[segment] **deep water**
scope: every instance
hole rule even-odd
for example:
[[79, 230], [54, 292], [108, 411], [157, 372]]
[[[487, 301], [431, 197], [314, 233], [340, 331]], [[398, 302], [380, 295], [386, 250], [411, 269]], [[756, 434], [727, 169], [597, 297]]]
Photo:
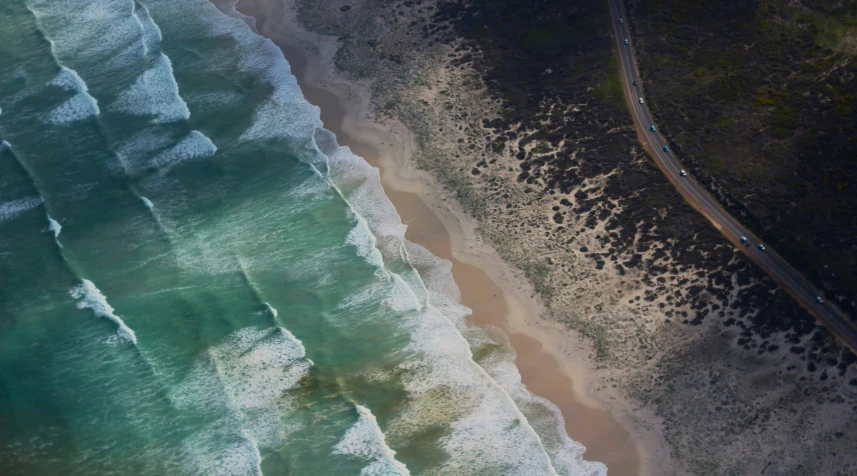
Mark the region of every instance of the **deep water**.
[[380, 186], [377, 172], [321, 128], [318, 109], [306, 103], [279, 49], [254, 33], [252, 21], [235, 12], [232, 3], [203, 0], [5, 0], [0, 7], [0, 209], [0, 475], [505, 474], [604, 474], [604, 466], [581, 460], [582, 447], [568, 438], [555, 406], [529, 394], [520, 382], [511, 350], [469, 325], [447, 262], [404, 240], [404, 226]]

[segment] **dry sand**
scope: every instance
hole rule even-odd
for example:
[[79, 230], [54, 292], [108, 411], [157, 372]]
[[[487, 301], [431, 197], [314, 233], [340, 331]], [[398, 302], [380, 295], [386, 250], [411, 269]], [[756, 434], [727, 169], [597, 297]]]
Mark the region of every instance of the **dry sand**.
[[[516, 352], [516, 362], [524, 382], [533, 393], [548, 399], [560, 408], [570, 437], [586, 445], [585, 459], [605, 462], [611, 475], [664, 474], [656, 468], [668, 453], [656, 426], [632, 424], [632, 405], [615, 392], [609, 391], [593, 369], [591, 346], [569, 330], [543, 318], [541, 306], [532, 287], [522, 274], [504, 262], [494, 250], [479, 239], [476, 221], [463, 213], [445, 189], [428, 174], [415, 169], [409, 161], [414, 145], [412, 134], [398, 121], [376, 122], [370, 119], [371, 105], [367, 87], [336, 76], [330, 67], [336, 47], [335, 39], [298, 31], [290, 14], [284, 16], [277, 2], [256, 0], [253, 5], [241, 4], [241, 10], [256, 17], [259, 32], [272, 39], [281, 47], [308, 101], [320, 107], [323, 125], [337, 135], [338, 141], [380, 169], [383, 187], [407, 227], [406, 237], [453, 263], [453, 275], [461, 291], [463, 303], [474, 311], [470, 319], [474, 324], [502, 329]], [[610, 403], [594, 399], [589, 390], [599, 386], [599, 397], [608, 396]], [[633, 436], [626, 428], [636, 429]]]

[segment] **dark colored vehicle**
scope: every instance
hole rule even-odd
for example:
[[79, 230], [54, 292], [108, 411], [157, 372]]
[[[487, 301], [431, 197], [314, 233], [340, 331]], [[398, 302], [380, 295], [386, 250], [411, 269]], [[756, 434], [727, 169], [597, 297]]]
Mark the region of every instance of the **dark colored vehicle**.
[[629, 43], [628, 39], [624, 39], [624, 44], [626, 45], [630, 44]]
[[762, 251], [766, 250], [766, 247], [762, 244], [761, 243], [758, 245], [758, 249]]
[[668, 146], [664, 146], [663, 149], [666, 153], [667, 152], [669, 151]]
[[820, 296], [816, 296], [815, 300], [820, 304], [823, 304], [824, 302], [824, 301]]
[[656, 131], [656, 127], [653, 125], [650, 126], [651, 131]]
[[746, 244], [748, 243], [748, 239], [744, 236], [741, 236], [740, 239], [741, 243]]

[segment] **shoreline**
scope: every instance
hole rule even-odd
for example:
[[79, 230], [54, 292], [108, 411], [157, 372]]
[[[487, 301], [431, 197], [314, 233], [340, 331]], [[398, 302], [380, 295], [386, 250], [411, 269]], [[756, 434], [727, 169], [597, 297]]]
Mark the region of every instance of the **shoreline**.
[[590, 343], [562, 326], [543, 318], [543, 309], [532, 287], [522, 274], [503, 261], [493, 248], [483, 243], [477, 233], [478, 222], [463, 212], [449, 192], [425, 171], [417, 170], [408, 159], [415, 147], [414, 137], [404, 125], [395, 120], [375, 121], [370, 117], [371, 105], [368, 85], [350, 82], [332, 74], [332, 59], [337, 47], [335, 38], [303, 33], [278, 11], [278, 2], [262, 7], [255, 2], [238, 6], [243, 13], [256, 18], [258, 32], [273, 40], [283, 52], [308, 102], [319, 107], [324, 127], [336, 135], [338, 142], [379, 169], [384, 190], [407, 227], [406, 238], [425, 247], [436, 256], [453, 262], [452, 272], [462, 296], [462, 303], [474, 311], [468, 321], [483, 327], [503, 330], [490, 333], [507, 339], [517, 354], [516, 363], [524, 383], [532, 393], [551, 401], [561, 410], [569, 437], [587, 447], [584, 459], [605, 463], [610, 474], [627, 475], [664, 474], [663, 467], [668, 454], [659, 425], [649, 424], [657, 419], [648, 412], [644, 415], [625, 398], [609, 388], [593, 367], [594, 351]]

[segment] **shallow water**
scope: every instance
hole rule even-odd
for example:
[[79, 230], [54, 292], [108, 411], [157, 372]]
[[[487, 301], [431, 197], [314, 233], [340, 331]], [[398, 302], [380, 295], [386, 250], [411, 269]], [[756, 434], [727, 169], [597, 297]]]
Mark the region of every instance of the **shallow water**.
[[252, 22], [234, 11], [232, 3], [203, 0], [79, 0], [8, 0], [0, 17], [0, 131], [6, 143], [0, 156], [0, 474], [366, 474], [600, 474], [604, 466], [581, 460], [583, 448], [566, 436], [558, 410], [522, 387], [511, 350], [468, 324], [448, 264], [404, 239], [404, 227], [380, 185], [377, 172], [321, 128], [318, 109], [306, 103], [279, 49], [253, 32]]

